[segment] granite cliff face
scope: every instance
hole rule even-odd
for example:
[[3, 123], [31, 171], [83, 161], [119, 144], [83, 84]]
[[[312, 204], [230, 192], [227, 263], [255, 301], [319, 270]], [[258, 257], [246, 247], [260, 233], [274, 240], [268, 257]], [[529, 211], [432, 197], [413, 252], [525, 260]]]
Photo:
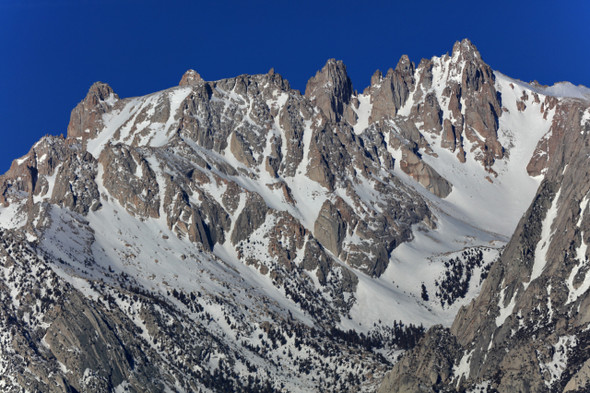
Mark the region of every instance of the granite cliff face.
[[[497, 287], [503, 285], [502, 309], [526, 292], [502, 278], [517, 247], [519, 229], [533, 248], [536, 238], [517, 221], [535, 199], [528, 213], [542, 216], [557, 192], [566, 163], [572, 177], [582, 176], [573, 160], [581, 151], [565, 151], [560, 143], [577, 123], [577, 149], [583, 149], [588, 116], [583, 102], [553, 96], [543, 88], [518, 82], [490, 69], [470, 41], [457, 42], [451, 53], [415, 64], [405, 55], [385, 75], [377, 71], [362, 94], [355, 91], [343, 63], [332, 59], [309, 80], [304, 96], [275, 71], [207, 82], [194, 70], [186, 71], [178, 86], [142, 97], [119, 98], [107, 84], [96, 82], [72, 112], [67, 137], [44, 136], [0, 178], [0, 267], [1, 324], [0, 385], [5, 391], [99, 391], [375, 391], [402, 351], [412, 347], [428, 327], [441, 322], [448, 327], [458, 311], [481, 291], [477, 301], [498, 305]], [[481, 332], [468, 323], [473, 307], [461, 310], [450, 332], [440, 327], [426, 334], [423, 344], [397, 366], [384, 385], [402, 374], [404, 386], [466, 386], [489, 377], [487, 373], [467, 375], [457, 384], [456, 370], [468, 348], [474, 359], [487, 359]], [[581, 264], [571, 278], [573, 291], [582, 291], [584, 270]], [[437, 343], [441, 350], [430, 353], [429, 343]], [[420, 372], [407, 376], [416, 361]], [[544, 196], [534, 198], [539, 183]], [[573, 247], [583, 243], [572, 234]]]

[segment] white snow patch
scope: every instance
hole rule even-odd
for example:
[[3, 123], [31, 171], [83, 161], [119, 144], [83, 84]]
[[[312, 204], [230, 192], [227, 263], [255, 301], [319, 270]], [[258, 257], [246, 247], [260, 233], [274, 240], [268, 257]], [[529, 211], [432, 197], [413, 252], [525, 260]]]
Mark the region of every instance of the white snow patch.
[[454, 366], [453, 371], [454, 378], [457, 380], [457, 388], [460, 383], [462, 378], [468, 378], [470, 371], [470, 363], [472, 355], [474, 351], [473, 349], [470, 353], [464, 353], [464, 354], [459, 363], [459, 364]]
[[524, 284], [526, 289], [530, 283], [541, 275], [547, 263], [547, 253], [554, 233], [552, 230], [552, 225], [558, 213], [558, 202], [561, 192], [561, 188], [555, 196], [550, 207], [547, 212], [542, 224], [541, 238], [536, 246], [534, 263], [529, 281]]
[[543, 94], [553, 96], [559, 97], [576, 98], [586, 100], [590, 100], [590, 89], [582, 85], [576, 86], [569, 82], [558, 82], [552, 86], [540, 88]]
[[533, 92], [547, 96], [567, 98], [575, 98], [585, 100], [590, 100], [590, 88], [582, 85], [576, 86], [569, 82], [558, 82], [551, 86], [545, 86], [535, 85], [511, 78], [495, 70], [496, 77], [501, 77], [520, 87]]
[[9, 206], [5, 207], [0, 204], [0, 227], [6, 229], [12, 229], [19, 228], [26, 224], [27, 218], [26, 212], [22, 210], [23, 205], [26, 204], [26, 200], [18, 202], [12, 202]]
[[312, 320], [303, 313], [292, 301], [287, 299], [276, 286], [273, 285], [272, 280], [269, 276], [263, 276], [253, 267], [244, 265], [238, 258], [236, 251], [228, 241], [222, 245], [216, 244], [213, 251], [215, 255], [224, 261], [231, 262], [241, 277], [252, 283], [259, 290], [266, 294], [272, 299], [276, 300], [284, 310], [290, 310], [292, 314], [302, 322], [311, 327], [313, 324]]
[[125, 380], [115, 387], [114, 392], [117, 393], [128, 393], [131, 386], [127, 380]]
[[[584, 111], [584, 112], [581, 119], [581, 126], [583, 127], [590, 122], [590, 108], [589, 108]], [[582, 132], [584, 132], [583, 130]]]
[[108, 142], [113, 140], [113, 136], [132, 116], [138, 112], [142, 102], [142, 98], [134, 98], [129, 100], [121, 110], [113, 111], [107, 113], [103, 115], [103, 122], [104, 126], [103, 128], [94, 139], [88, 141], [87, 146], [87, 151], [91, 153], [96, 158], [98, 158], [103, 148]]
[[28, 155], [25, 156], [21, 158], [16, 160], [17, 164], [18, 165], [20, 166], [21, 165], [29, 159]]
[[118, 101], [118, 100], [114, 93], [111, 93], [107, 99], [103, 100], [107, 105], [112, 106]]
[[54, 188], [57, 175], [58, 174], [60, 169], [63, 164], [61, 162], [56, 169], [55, 167], [53, 174], [49, 176], [45, 176], [46, 181], [47, 179], [48, 185], [47, 192], [43, 195], [35, 196], [33, 197], [35, 203], [40, 202], [44, 200], [50, 199], [52, 197], [53, 191]]
[[[170, 105], [170, 116], [164, 128], [168, 132], [170, 128], [175, 122], [176, 115], [182, 103], [188, 96], [191, 92], [193, 88], [187, 87], [183, 88], [177, 88], [168, 93], [168, 97]], [[156, 146], [153, 140], [151, 145]]]
[[551, 387], [552, 384], [561, 378], [561, 376], [567, 365], [568, 355], [572, 348], [576, 347], [578, 343], [578, 340], [576, 336], [570, 335], [572, 336], [565, 336], [559, 337], [558, 341], [554, 346], [554, 352], [551, 361], [544, 364], [540, 364], [542, 375], [549, 371], [550, 378], [544, 381], [546, 386]]
[[498, 304], [499, 310], [499, 314], [496, 318], [496, 324], [499, 328], [504, 323], [507, 317], [511, 315], [515, 306], [516, 300], [516, 293], [514, 293], [508, 305], [504, 307], [505, 301], [505, 292], [508, 287], [504, 287], [501, 291], [499, 300]]
[[152, 125], [153, 131], [148, 136], [143, 139], [141, 144], [146, 144], [150, 146], [157, 147], [163, 146], [168, 142], [171, 130], [176, 123], [176, 115], [182, 103], [192, 91], [191, 87], [186, 86], [181, 88], [175, 88], [163, 95], [163, 99], [169, 100], [170, 115], [166, 122], [163, 126]]
[[354, 112], [358, 115], [357, 121], [353, 128], [356, 135], [360, 134], [369, 127], [369, 119], [372, 109], [371, 99], [370, 95], [359, 94], [357, 97], [359, 101], [359, 108], [353, 108]]
[[392, 285], [391, 281], [386, 281], [383, 276], [377, 279], [360, 272], [355, 271], [359, 280], [355, 295], [356, 301], [350, 312], [351, 319], [343, 319], [340, 324], [344, 331], [351, 329], [358, 331], [368, 332], [378, 320], [385, 326], [392, 326], [394, 321], [402, 321], [406, 324], [423, 325], [430, 326], [441, 322], [439, 318], [428, 310], [425, 305], [420, 305], [415, 297]]

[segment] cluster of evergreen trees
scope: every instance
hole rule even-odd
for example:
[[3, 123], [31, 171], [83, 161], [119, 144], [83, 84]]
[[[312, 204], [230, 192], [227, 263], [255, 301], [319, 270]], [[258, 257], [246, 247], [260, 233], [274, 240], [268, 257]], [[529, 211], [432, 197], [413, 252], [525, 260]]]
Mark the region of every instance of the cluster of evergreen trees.
[[[480, 267], [484, 264], [483, 251], [480, 249], [472, 248], [462, 252], [460, 256], [445, 261], [444, 265], [446, 269], [444, 277], [440, 280], [434, 281], [437, 288], [436, 296], [443, 307], [452, 305], [457, 299], [465, 297], [469, 289], [469, 285], [471, 280], [474, 269]], [[487, 275], [490, 266], [486, 266], [483, 270], [480, 279], [480, 284]], [[425, 289], [424, 287], [422, 296], [424, 300]]]
[[374, 330], [367, 334], [357, 332], [353, 330], [343, 331], [333, 326], [331, 332], [331, 336], [347, 343], [357, 345], [363, 347], [368, 350], [381, 349], [387, 344], [397, 348], [407, 350], [413, 348], [425, 334], [425, 329], [422, 325], [418, 326], [411, 324], [406, 325], [401, 321], [394, 321], [393, 326], [383, 328], [379, 330]]

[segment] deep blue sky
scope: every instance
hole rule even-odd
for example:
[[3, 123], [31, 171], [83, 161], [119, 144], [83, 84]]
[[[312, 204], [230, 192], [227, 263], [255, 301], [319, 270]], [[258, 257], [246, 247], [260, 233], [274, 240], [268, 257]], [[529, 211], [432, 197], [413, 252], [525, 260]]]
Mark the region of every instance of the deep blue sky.
[[590, 4], [589, 0], [553, 1], [475, 1], [471, 0], [403, 1], [224, 1], [78, 0], [0, 0], [0, 174], [8, 169], [12, 159], [22, 156], [44, 134], [65, 134], [71, 109], [84, 97], [90, 85], [97, 80], [109, 83], [121, 97], [142, 95], [176, 85], [186, 69], [194, 68], [208, 81], [247, 73], [265, 73], [272, 67], [289, 80], [294, 88], [304, 90], [306, 82], [331, 57], [342, 59], [346, 64], [355, 88], [361, 92], [367, 85], [373, 72], [394, 67], [402, 54], [408, 54], [414, 62], [451, 51], [454, 41], [467, 37], [477, 46], [486, 62], [507, 75], [527, 81], [537, 80], [545, 85], [564, 80], [590, 87]]

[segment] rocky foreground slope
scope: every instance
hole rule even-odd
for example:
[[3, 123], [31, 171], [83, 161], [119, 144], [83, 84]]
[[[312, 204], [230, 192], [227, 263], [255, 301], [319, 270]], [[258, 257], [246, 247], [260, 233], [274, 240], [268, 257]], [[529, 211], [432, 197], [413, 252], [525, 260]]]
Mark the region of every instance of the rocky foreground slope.
[[[498, 386], [503, 377], [490, 372], [504, 357], [500, 345], [491, 357], [488, 318], [496, 318], [493, 342], [508, 342], [518, 302], [537, 287], [550, 269], [539, 261], [526, 287], [518, 287], [525, 275], [511, 259], [521, 251], [522, 265], [530, 268], [535, 253], [551, 255], [562, 246], [549, 246], [545, 221], [523, 229], [528, 216], [544, 217], [556, 194], [570, 199], [570, 191], [559, 192], [562, 178], [583, 179], [582, 158], [589, 117], [583, 89], [549, 88], [521, 83], [491, 70], [468, 39], [455, 44], [452, 53], [414, 64], [404, 55], [395, 69], [375, 73], [363, 94], [354, 90], [341, 61], [331, 60], [309, 81], [304, 95], [273, 71], [210, 82], [191, 69], [182, 77], [180, 85], [148, 96], [122, 99], [107, 85], [97, 81], [72, 114], [66, 137], [44, 136], [0, 178], [0, 385], [3, 391], [103, 392], [108, 391], [375, 391], [402, 352], [414, 346], [427, 328], [439, 323], [449, 327], [460, 308], [451, 332], [437, 327], [389, 374], [381, 390], [403, 386], [468, 387], [480, 382]], [[586, 289], [583, 264], [565, 273], [568, 304], [579, 304]], [[549, 373], [542, 373], [537, 385], [563, 374], [548, 355]], [[446, 364], [428, 386], [433, 369], [424, 357]], [[583, 243], [567, 226], [574, 257]], [[431, 356], [428, 341], [452, 345]], [[472, 314], [488, 303], [491, 314], [473, 319]], [[424, 374], [413, 373], [414, 360], [423, 365]], [[579, 207], [586, 191], [576, 190]], [[571, 212], [569, 224], [583, 221]], [[461, 309], [481, 291], [476, 303]], [[560, 142], [572, 137], [567, 149]], [[549, 288], [557, 294], [557, 280]]]

